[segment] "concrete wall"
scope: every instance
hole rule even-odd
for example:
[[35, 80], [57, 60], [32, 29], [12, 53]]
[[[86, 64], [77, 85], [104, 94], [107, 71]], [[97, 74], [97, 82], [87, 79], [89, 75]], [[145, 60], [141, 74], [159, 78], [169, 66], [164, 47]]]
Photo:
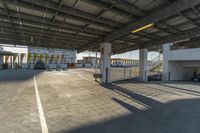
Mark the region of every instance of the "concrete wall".
[[191, 49], [188, 49], [174, 50], [167, 52], [169, 53], [168, 58], [168, 60], [180, 60], [178, 61], [183, 60], [200, 60], [200, 48], [195, 48]]
[[194, 70], [196, 70], [197, 68], [199, 74], [200, 72], [200, 61], [169, 61], [169, 66], [168, 66], [170, 74], [170, 80], [190, 80], [192, 75], [193, 75]]
[[169, 80], [167, 79], [174, 80], [190, 80], [192, 75], [193, 75], [194, 70], [198, 69], [198, 73], [200, 73], [200, 48], [188, 49], [174, 50], [170, 50], [169, 48], [170, 44], [168, 44], [163, 47], [163, 80]]

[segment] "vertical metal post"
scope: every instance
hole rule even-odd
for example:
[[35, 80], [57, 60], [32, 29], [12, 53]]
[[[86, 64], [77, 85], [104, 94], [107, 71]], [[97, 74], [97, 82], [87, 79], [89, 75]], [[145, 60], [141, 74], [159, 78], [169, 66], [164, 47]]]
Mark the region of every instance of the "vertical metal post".
[[10, 62], [11, 70], [13, 65], [12, 60], [12, 54], [10, 57]]
[[[95, 64], [95, 74], [97, 74], [97, 62], [98, 64], [97, 59], [97, 51], [96, 49], [96, 53]], [[96, 75], [95, 77], [95, 81], [97, 81]]]
[[131, 79], [131, 66], [130, 68], [130, 81]]
[[14, 58], [12, 54], [11, 58], [12, 56], [12, 68], [14, 68]]
[[20, 55], [19, 57], [19, 52], [18, 55], [18, 69], [19, 67], [19, 61], [20, 63], [19, 59]]
[[124, 68], [124, 79], [125, 77], [125, 66]]
[[147, 71], [145, 69], [145, 82], [149, 82], [148, 81]]
[[106, 79], [106, 83], [108, 83], [108, 68], [106, 66], [106, 75], [105, 73], [106, 77], [105, 76]]
[[96, 54], [95, 67], [95, 74], [97, 74], [97, 62], [98, 64], [97, 59], [97, 51], [96, 49]]
[[171, 73], [169, 71], [168, 76], [168, 81], [172, 80], [171, 79]]

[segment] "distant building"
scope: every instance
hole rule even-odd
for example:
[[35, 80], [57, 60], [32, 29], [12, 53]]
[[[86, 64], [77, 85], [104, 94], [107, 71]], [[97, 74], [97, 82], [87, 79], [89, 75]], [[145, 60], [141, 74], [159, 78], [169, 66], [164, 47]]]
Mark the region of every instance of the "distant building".
[[[112, 58], [111, 61], [111, 66], [121, 67], [130, 66], [138, 66], [139, 64], [139, 60], [128, 59], [116, 58]], [[83, 57], [83, 59], [81, 60], [77, 60], [76, 68], [77, 66], [77, 68], [84, 67], [96, 67], [96, 57], [93, 57], [89, 56], [87, 57]], [[97, 58], [97, 67], [101, 66], [100, 65], [100, 58]]]
[[2, 67], [0, 67], [5, 69], [8, 68], [18, 68], [22, 66], [27, 63], [26, 61], [27, 47], [21, 47], [1, 46], [1, 51], [0, 49], [1, 53], [0, 56], [1, 60], [0, 58], [1, 61], [0, 62], [1, 66], [4, 66]]
[[34, 47], [16, 46], [17, 47], [9, 46], [1, 46], [0, 49], [0, 67], [2, 70], [3, 66], [3, 65], [8, 67], [9, 68], [28, 68], [33, 67], [36, 62], [40, 61], [44, 62], [47, 67], [50, 64], [67, 64], [69, 68], [70, 67], [74, 67], [74, 65], [76, 62], [76, 53], [78, 53], [74, 50], [58, 49], [53, 49]]
[[116, 58], [112, 58], [111, 61], [111, 65], [114, 64], [119, 63], [123, 65], [121, 66], [138, 66], [139, 64], [139, 60], [129, 59]]
[[34, 64], [38, 61], [43, 61], [46, 65], [53, 64], [68, 64], [69, 67], [74, 67], [75, 61], [76, 63], [76, 53], [78, 53], [74, 50], [58, 49], [39, 48], [33, 47], [28, 47], [27, 62], [27, 64]]
[[[84, 67], [88, 68], [89, 67], [96, 67], [96, 57], [93, 57], [89, 56], [87, 57], [83, 57], [83, 59], [81, 60], [77, 60], [76, 68], [77, 66], [77, 68]], [[97, 65], [99, 68], [100, 61], [99, 63], [100, 59], [98, 57], [97, 60]]]

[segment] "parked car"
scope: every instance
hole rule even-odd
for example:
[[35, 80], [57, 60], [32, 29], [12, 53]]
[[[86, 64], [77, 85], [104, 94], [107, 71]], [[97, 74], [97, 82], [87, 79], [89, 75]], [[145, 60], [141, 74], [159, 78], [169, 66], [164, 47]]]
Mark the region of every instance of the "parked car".
[[191, 79], [192, 79], [192, 81], [196, 82], [200, 82], [200, 74], [197, 74], [193, 75]]
[[123, 63], [119, 62], [115, 62], [111, 64], [111, 67], [123, 67], [125, 65]]
[[34, 69], [46, 69], [44, 62], [40, 61], [39, 61], [34, 65]]

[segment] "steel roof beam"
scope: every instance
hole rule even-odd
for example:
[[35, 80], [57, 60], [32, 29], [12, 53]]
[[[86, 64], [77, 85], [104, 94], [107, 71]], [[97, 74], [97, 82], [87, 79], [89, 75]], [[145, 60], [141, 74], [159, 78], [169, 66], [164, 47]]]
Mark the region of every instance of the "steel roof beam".
[[[95, 34], [96, 35], [102, 35], [106, 33], [98, 30], [97, 30], [89, 28], [87, 30], [83, 30], [79, 29], [83, 27], [80, 26], [77, 26], [72, 24], [68, 24], [66, 23], [64, 24], [63, 24], [62, 29], [76, 30], [75, 31], [75, 32], [78, 31], [83, 31], [81, 32], [93, 35]], [[31, 23], [32, 22], [37, 22], [39, 26], [40, 24], [41, 26], [43, 19], [44, 18], [40, 17], [31, 15], [23, 13], [20, 13], [21, 21], [26, 21]], [[18, 18], [19, 13], [18, 15], [18, 13], [14, 11], [10, 11], [10, 17], [15, 18], [16, 21]], [[44, 21], [44, 24], [50, 26], [51, 24], [51, 19], [46, 18]], [[54, 23], [52, 27], [54, 26], [61, 27], [59, 26], [63, 23], [62, 22], [58, 21], [54, 21]], [[2, 10], [4, 9], [0, 8], [0, 13], [2, 16], [2, 18], [4, 14], [5, 18], [7, 17], [5, 15], [7, 14]]]
[[[60, 40], [60, 38], [64, 38], [65, 38], [65, 41], [66, 39], [70, 40], [70, 39], [73, 41], [71, 42], [85, 42], [85, 43], [89, 41], [90, 40], [86, 41], [88, 40], [80, 40], [82, 39], [79, 40], [69, 38], [71, 37], [66, 37], [68, 38], [64, 37], [61, 37], [57, 38], [56, 36], [56, 40]], [[39, 36], [36, 34], [36, 35], [32, 33], [28, 33], [30, 32], [26, 33], [28, 32], [24, 31], [24, 35], [28, 35], [29, 37], [29, 42], [30, 40], [31, 35], [33, 37], [34, 37], [34, 41], [36, 39], [35, 36]], [[10, 30], [6, 29], [7, 31], [8, 32], [3, 34], [7, 35], [11, 34], [13, 30], [11, 29], [12, 30], [8, 29]], [[18, 32], [19, 36], [22, 32]], [[10, 39], [12, 39], [12, 37], [5, 36], [8, 37]], [[6, 38], [5, 37], [5, 39], [6, 39]], [[64, 41], [63, 39], [62, 40]]]
[[[31, 33], [31, 35], [29, 32], [23, 31], [25, 32], [18, 32], [19, 37], [25, 36], [26, 37], [30, 37], [28, 38], [33, 37], [34, 37], [34, 39], [41, 37], [37, 34], [35, 34]], [[2, 34], [0, 33], [1, 36], [8, 36], [12, 39], [14, 37], [16, 37], [15, 34], [12, 33], [13, 30], [10, 30], [6, 29], [11, 33], [6, 33]], [[67, 37], [69, 38], [65, 37], [66, 38], [60, 37], [55, 37], [55, 41], [59, 41], [58, 42], [60, 41], [65, 42], [66, 39], [70, 40], [72, 38]], [[81, 40], [77, 39], [79, 40], [75, 39], [77, 40], [72, 39], [72, 42], [80, 42], [87, 43], [89, 42], [85, 40]], [[40, 36], [44, 37], [44, 40], [48, 40], [49, 39], [45, 39], [45, 35], [43, 34]], [[50, 37], [53, 37], [53, 35], [50, 35]], [[49, 40], [51, 40], [50, 38]]]
[[196, 21], [192, 21], [194, 20], [192, 19], [188, 16], [182, 13], [179, 13], [179, 15], [183, 17], [189, 21], [190, 23], [194, 25], [198, 28], [200, 28], [200, 24], [195, 22]]
[[139, 20], [129, 24], [126, 26], [118, 30], [112, 32], [103, 38], [95, 42], [91, 42], [88, 46], [88, 47], [83, 48], [83, 50], [88, 49], [92, 46], [97, 45], [103, 41], [110, 41], [118, 38], [131, 32], [132, 30], [137, 29], [147, 24], [151, 23], [155, 23], [162, 20], [167, 18], [175, 14], [177, 14], [189, 8], [191, 8], [199, 4], [200, 4], [200, 1], [198, 0], [178, 0], [174, 2], [165, 7], [159, 8], [151, 12], [145, 17], [144, 17]]
[[167, 28], [162, 30], [165, 31], [169, 33], [175, 33], [173, 34], [179, 33], [183, 32], [182, 31], [178, 29], [177, 28], [177, 27], [172, 26], [164, 22], [157, 22], [156, 25], [158, 28], [158, 29], [162, 29], [163, 26]]
[[8, 7], [6, 3], [4, 2], [6, 1], [2, 1], [2, 4], [6, 13], [7, 17], [12, 25], [12, 27], [15, 31], [15, 35], [18, 36], [17, 32], [15, 28], [15, 26], [13, 22], [13, 21], [10, 16]]
[[107, 4], [104, 2], [99, 1], [95, 0], [82, 0], [87, 3], [95, 6], [105, 10], [105, 11], [109, 11], [113, 13], [121, 16], [126, 17], [130, 15], [130, 13], [120, 10], [115, 7], [110, 8], [110, 6], [114, 5], [112, 4]]
[[182, 33], [174, 36], [165, 37], [161, 39], [158, 41], [151, 41], [146, 44], [149, 46], [158, 45], [171, 42], [175, 42], [180, 40], [184, 40], [192, 38], [199, 38], [200, 36], [200, 29], [194, 29], [196, 30], [192, 30], [185, 32]]
[[135, 35], [141, 37], [146, 38], [152, 40], [159, 40], [160, 37], [156, 36], [157, 35], [153, 35], [143, 32], [137, 32], [139, 33], [135, 33]]
[[[65, 20], [70, 19], [69, 17], [65, 17], [61, 24], [60, 24], [59, 28], [56, 30], [55, 35], [57, 35], [60, 32], [61, 29], [65, 23], [68, 21]], [[74, 9], [79, 4], [80, 0], [75, 0], [75, 1], [70, 9], [70, 10]], [[49, 46], [51, 46], [51, 44], [55, 40], [55, 36], [51, 40], [49, 44]], [[77, 39], [74, 36], [72, 39], [69, 39], [67, 40], [67, 39], [65, 41]], [[61, 3], [62, 1], [61, 0], [59, 5], [60, 6], [59, 9], [60, 9], [61, 6]], [[81, 28], [79, 28], [80, 30]], [[82, 27], [80, 26], [80, 27]]]
[[121, 29], [114, 32], [105, 37], [105, 41], [106, 39], [107, 41], [115, 39], [130, 32], [134, 29], [137, 29], [145, 25], [150, 23], [154, 23], [167, 18], [168, 17], [172, 16], [172, 15], [180, 13], [180, 12], [189, 8], [191, 8], [199, 4], [200, 4], [200, 1], [198, 0], [177, 0], [169, 5], [163, 8], [163, 7], [159, 9], [155, 10], [147, 15], [147, 16], [141, 19], [136, 22], [130, 24]]
[[[132, 18], [132, 22], [133, 20], [137, 20], [141, 17], [135, 16], [132, 14], [129, 13], [134, 11], [130, 11], [133, 10], [137, 10], [138, 13], [139, 11], [141, 15], [144, 16], [148, 13], [147, 12], [139, 8], [133, 4], [127, 3], [129, 2], [121, 1], [116, 2], [112, 1], [109, 1], [111, 0], [107, 1], [107, 0], [105, 2], [109, 2], [113, 4], [114, 6], [116, 6], [114, 5], [119, 6], [119, 4], [122, 9], [122, 5], [125, 10], [128, 10], [128, 12], [124, 11], [119, 11], [121, 10], [114, 8], [116, 7], [109, 8], [108, 9], [109, 5], [103, 2], [94, 0], [84, 0], [84, 2], [86, 2], [95, 6], [100, 7], [98, 8], [103, 8], [105, 10], [110, 11], [118, 15], [120, 15], [126, 17]], [[157, 28], [162, 31], [170, 34], [175, 34], [169, 30], [164, 29], [158, 26], [155, 28]], [[170, 29], [173, 29], [171, 26]]]
[[[108, 6], [106, 10], [105, 9], [101, 9], [95, 16], [96, 16], [94, 20], [93, 18], [93, 20], [90, 24], [86, 24], [80, 29], [84, 30], [90, 25], [94, 23], [95, 23], [95, 21], [101, 18], [101, 14], [102, 16], [107, 10], [112, 8], [114, 5], [115, 4], [112, 4]], [[78, 31], [74, 36], [76, 37], [79, 33]], [[110, 26], [112, 27], [116, 26], [114, 25]], [[117, 21], [116, 24], [118, 23]], [[81, 0], [77, 0], [79, 1]]]
[[146, 42], [146, 44], [144, 45], [140, 45], [140, 47], [136, 48], [134, 46], [134, 48], [130, 46], [128, 49], [129, 51], [135, 49], [142, 48], [146, 48], [150, 49], [150, 48], [154, 47], [158, 46], [157, 47], [161, 45], [162, 44], [171, 42], [175, 42], [181, 40], [183, 40], [191, 38], [199, 38], [200, 36], [200, 29], [195, 29], [197, 30], [193, 30], [186, 32], [184, 32], [178, 35], [171, 36], [162, 38], [160, 41], [154, 41]]
[[127, 42], [141, 44], [145, 44], [146, 42], [136, 39], [132, 39], [127, 37], [123, 37], [116, 40], [118, 40], [126, 41]]
[[141, 9], [133, 4], [130, 3], [123, 0], [116, 0], [118, 1], [110, 0], [101, 0], [101, 1], [110, 3], [115, 4], [115, 7], [122, 9], [125, 11], [135, 15], [136, 16], [137, 15], [141, 16], [145, 16], [146, 14], [146, 12], [145, 12]]
[[[41, 28], [37, 27], [27, 26], [23, 25], [23, 30], [29, 32], [39, 33], [39, 29]], [[0, 26], [5, 28], [9, 28], [12, 29], [12, 27], [10, 23], [4, 22], [0, 22]], [[71, 34], [63, 32], [59, 32], [58, 35], [58, 36], [63, 37], [68, 37], [73, 38], [73, 36]], [[83, 40], [92, 40], [96, 38], [90, 38], [86, 36], [80, 35], [78, 37]], [[16, 29], [18, 30], [22, 30], [22, 29], [19, 24], [18, 22], [17, 24], [15, 24]], [[41, 33], [45, 34], [47, 31], [47, 29], [42, 32]], [[54, 31], [53, 30], [51, 34], [53, 34]]]
[[[81, 18], [84, 23], [85, 22], [87, 21], [84, 21], [85, 19], [91, 21], [94, 19], [95, 19], [95, 15], [85, 12], [75, 9], [74, 10], [70, 10], [71, 8], [67, 6], [64, 6], [64, 5], [60, 8], [60, 12], [59, 15], [63, 16], [70, 15], [75, 17], [73, 18], [80, 18], [79, 20], [81, 21]], [[55, 4], [54, 2], [46, 0], [38, 0], [33, 3], [34, 5], [34, 9], [37, 10], [41, 11], [44, 8], [48, 8], [48, 13], [52, 14], [53, 16], [55, 13], [58, 9], [58, 8]], [[23, 6], [21, 7], [32, 9], [30, 8], [32, 5], [30, 0], [22, 0], [24, 1], [19, 1], [19, 6]], [[106, 19], [102, 18], [98, 20], [97, 23], [104, 25], [112, 25], [116, 22]], [[10, 4], [14, 4], [12, 0], [8, 0]], [[119, 27], [123, 26], [119, 24], [120, 25], [116, 25]]]
[[[65, 14], [64, 12], [60, 12], [58, 15], [59, 17], [63, 17], [64, 18], [67, 16], [69, 16], [71, 19], [85, 23], [91, 23], [92, 21], [91, 17], [89, 20], [89, 16], [87, 17], [82, 17], [74, 15], [73, 13], [69, 14], [65, 11]], [[30, 9], [32, 8], [32, 4], [27, 2], [19, 1], [18, 2], [20, 7], [27, 8], [25, 9]], [[95, 25], [101, 27], [109, 28], [110, 26], [109, 24], [105, 24], [105, 22], [103, 23], [99, 22], [95, 22], [94, 26]], [[39, 5], [34, 5], [34, 10], [39, 12], [43, 13], [44, 7], [38, 6]], [[51, 9], [50, 7], [47, 11], [47, 14], [54, 15], [56, 11], [54, 10], [56, 9]], [[5, 2], [8, 4], [15, 5], [15, 2], [12, 0], [6, 0]], [[45, 4], [43, 3], [45, 2], [41, 3], [41, 4]], [[27, 1], [31, 2], [30, 0]]]
[[[14, 44], [11, 42], [15, 41], [16, 43], [16, 45], [23, 45], [28, 46], [26, 45], [31, 46], [29, 45], [34, 46], [39, 46], [42, 47], [40, 46], [48, 47], [48, 41], [42, 41], [38, 43], [41, 45], [37, 45], [37, 42], [35, 42], [31, 43], [28, 39], [19, 39], [21, 40], [11, 39], [7, 40], [3, 39], [0, 37], [0, 42], [3, 43], [10, 44]], [[54, 47], [60, 48], [60, 46], [64, 48], [66, 48], [66, 44], [65, 46], [66, 42], [65, 44], [61, 43], [56, 43], [55, 41], [56, 45], [55, 43]], [[67, 45], [71, 47], [72, 46], [76, 47], [80, 45], [84, 45], [86, 43], [69, 43], [71, 44]]]

